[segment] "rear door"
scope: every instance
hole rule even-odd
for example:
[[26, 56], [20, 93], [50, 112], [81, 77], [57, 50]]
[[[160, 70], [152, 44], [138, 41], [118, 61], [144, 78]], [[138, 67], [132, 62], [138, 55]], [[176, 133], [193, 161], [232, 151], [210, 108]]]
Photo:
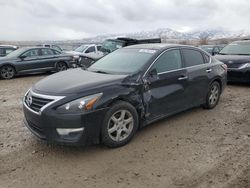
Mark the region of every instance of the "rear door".
[[57, 62], [57, 57], [54, 53], [52, 49], [48, 48], [44, 48], [40, 49], [41, 51], [40, 62], [39, 62], [41, 69], [51, 69], [55, 68], [56, 60]]
[[[185, 95], [187, 84], [187, 80], [186, 71], [183, 67], [182, 59], [181, 54], [179, 49], [171, 49], [173, 50], [168, 50], [163, 53], [159, 57], [154, 63], [146, 74], [144, 82], [146, 83], [143, 95], [144, 103], [145, 101], [146, 111], [147, 117], [149, 121], [162, 117], [166, 115], [175, 113], [184, 109], [186, 105], [185, 102]], [[157, 76], [155, 77], [150, 76], [151, 72], [155, 70], [157, 71]]]
[[188, 80], [187, 94], [186, 98], [190, 107], [198, 105], [202, 103], [203, 103], [207, 93], [209, 85], [209, 80], [210, 74], [212, 74], [213, 69], [212, 69], [210, 61], [210, 56], [206, 55], [202, 52], [197, 49], [189, 48], [182, 48], [182, 53], [184, 61], [185, 69], [186, 67]]

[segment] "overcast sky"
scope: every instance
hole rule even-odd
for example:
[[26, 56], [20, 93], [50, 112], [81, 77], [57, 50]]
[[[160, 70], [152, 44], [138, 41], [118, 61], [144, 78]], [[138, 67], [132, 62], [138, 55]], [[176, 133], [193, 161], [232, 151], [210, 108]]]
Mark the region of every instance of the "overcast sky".
[[250, 30], [250, 5], [249, 0], [0, 0], [0, 16], [1, 20], [0, 35], [0, 40], [51, 40], [74, 39], [78, 39], [109, 33], [123, 33], [140, 31], [145, 30], [153, 30], [159, 28], [171, 28], [182, 32], [204, 28], [213, 28], [222, 27], [228, 29]]

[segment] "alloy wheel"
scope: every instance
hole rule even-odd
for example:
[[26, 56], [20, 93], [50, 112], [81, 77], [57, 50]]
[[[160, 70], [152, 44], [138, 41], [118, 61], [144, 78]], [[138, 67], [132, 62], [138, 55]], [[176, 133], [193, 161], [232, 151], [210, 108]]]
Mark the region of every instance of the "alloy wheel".
[[1, 70], [1, 77], [5, 79], [10, 79], [14, 77], [15, 73], [14, 67], [13, 69], [11, 66], [4, 66]]
[[213, 85], [210, 92], [209, 101], [210, 105], [212, 105], [216, 104], [219, 98], [219, 89], [217, 85]]
[[65, 63], [59, 62], [57, 65], [57, 70], [58, 72], [62, 71], [67, 70], [67, 67]]
[[114, 141], [119, 142], [124, 140], [129, 137], [133, 130], [134, 124], [134, 120], [132, 114], [127, 110], [121, 110], [114, 113], [109, 120], [108, 125], [108, 134], [110, 138]]

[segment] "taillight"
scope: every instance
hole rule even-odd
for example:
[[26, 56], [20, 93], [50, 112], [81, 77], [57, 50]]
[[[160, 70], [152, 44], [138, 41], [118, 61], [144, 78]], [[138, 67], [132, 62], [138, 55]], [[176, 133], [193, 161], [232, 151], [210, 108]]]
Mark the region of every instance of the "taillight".
[[224, 70], [227, 71], [227, 67], [228, 68], [226, 64], [222, 64], [224, 65], [221, 65]]

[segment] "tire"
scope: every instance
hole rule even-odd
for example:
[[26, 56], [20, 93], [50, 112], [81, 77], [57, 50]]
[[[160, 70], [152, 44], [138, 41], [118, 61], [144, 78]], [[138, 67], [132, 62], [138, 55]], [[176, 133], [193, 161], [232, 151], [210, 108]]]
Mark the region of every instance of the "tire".
[[135, 108], [130, 104], [129, 103], [120, 101], [114, 104], [105, 115], [102, 127], [102, 132], [101, 136], [102, 142], [105, 146], [112, 148], [120, 147], [126, 145], [133, 137], [138, 129], [139, 120], [138, 119], [138, 114]]
[[5, 65], [1, 67], [0, 70], [0, 77], [3, 79], [11, 79], [15, 76], [16, 72], [14, 68], [15, 67], [13, 67], [9, 65]]
[[212, 109], [216, 107], [220, 99], [221, 92], [221, 88], [220, 84], [216, 81], [214, 81], [210, 86], [208, 93], [206, 97], [206, 103], [204, 104], [204, 108], [207, 109]]
[[63, 62], [58, 62], [56, 65], [56, 71], [59, 72], [64, 71], [68, 69], [67, 64]]

